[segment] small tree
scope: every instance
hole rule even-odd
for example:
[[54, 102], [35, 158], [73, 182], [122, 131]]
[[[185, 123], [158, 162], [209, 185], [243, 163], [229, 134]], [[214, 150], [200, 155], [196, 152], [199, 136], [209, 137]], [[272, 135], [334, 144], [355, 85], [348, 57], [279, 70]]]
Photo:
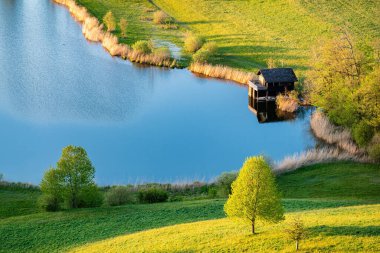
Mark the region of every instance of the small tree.
[[121, 35], [122, 37], [126, 37], [127, 30], [127, 26], [128, 24], [126, 19], [125, 18], [121, 18], [119, 22], [120, 32], [121, 30]]
[[224, 209], [228, 217], [233, 217], [240, 218], [247, 223], [250, 223], [252, 227], [252, 233], [255, 234], [255, 221], [258, 219], [269, 222], [273, 222], [275, 223], [283, 220], [283, 209], [277, 189], [274, 176], [270, 167], [263, 156], [247, 158], [236, 180], [232, 184], [232, 193], [229, 198], [224, 207]]
[[289, 226], [285, 231], [290, 239], [296, 242], [296, 251], [298, 251], [299, 247], [299, 242], [303, 239], [305, 239], [307, 235], [307, 231], [302, 221], [299, 217], [297, 217], [292, 220], [292, 221], [289, 225]]
[[67, 203], [70, 208], [75, 208], [95, 205], [94, 203], [99, 204], [98, 197], [98, 190], [94, 182], [95, 169], [89, 159], [85, 150], [82, 147], [68, 146], [63, 149], [61, 157], [57, 164], [57, 168], [50, 168], [45, 174], [41, 184], [41, 189], [45, 196], [43, 197], [50, 196], [46, 198], [50, 203], [44, 204], [47, 206], [55, 206], [64, 201]]
[[110, 11], [108, 11], [103, 18], [103, 21], [107, 27], [107, 31], [110, 32], [114, 31], [116, 28], [116, 22], [115, 17], [114, 17], [112, 12]]

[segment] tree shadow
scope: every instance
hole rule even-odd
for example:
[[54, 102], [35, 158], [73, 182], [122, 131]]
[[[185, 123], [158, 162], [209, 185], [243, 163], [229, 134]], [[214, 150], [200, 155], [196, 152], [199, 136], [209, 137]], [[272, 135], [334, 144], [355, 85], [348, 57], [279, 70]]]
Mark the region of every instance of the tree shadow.
[[326, 236], [351, 236], [380, 236], [380, 226], [362, 226], [364, 227], [358, 226], [327, 226], [321, 225], [323, 226], [317, 226], [307, 229], [313, 234], [322, 234]]

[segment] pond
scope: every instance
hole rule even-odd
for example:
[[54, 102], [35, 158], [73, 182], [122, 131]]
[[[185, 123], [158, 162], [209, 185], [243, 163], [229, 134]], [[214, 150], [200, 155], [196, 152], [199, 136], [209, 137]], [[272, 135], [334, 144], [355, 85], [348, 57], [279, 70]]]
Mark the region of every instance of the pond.
[[80, 26], [72, 18], [66, 9], [47, 0], [0, 0], [0, 171], [8, 181], [39, 183], [45, 170], [56, 163], [63, 147], [71, 144], [84, 146], [96, 169], [96, 181], [100, 184], [137, 183], [149, 181], [172, 182], [198, 180], [209, 180], [222, 172], [239, 169], [246, 157], [263, 153], [275, 160], [313, 146], [315, 141], [309, 131], [309, 111], [290, 121], [275, 121], [261, 124], [255, 114], [249, 109], [247, 88], [230, 82], [196, 77], [186, 70], [170, 70], [153, 67], [143, 67], [109, 56], [100, 45], [87, 42], [82, 35]]

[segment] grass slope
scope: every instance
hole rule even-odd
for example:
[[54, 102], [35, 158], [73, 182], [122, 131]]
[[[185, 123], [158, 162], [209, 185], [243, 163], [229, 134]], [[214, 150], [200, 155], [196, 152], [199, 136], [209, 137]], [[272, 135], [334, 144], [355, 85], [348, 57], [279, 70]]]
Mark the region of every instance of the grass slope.
[[[89, 243], [93, 243], [115, 237], [140, 231], [178, 224], [220, 218], [224, 218], [223, 207], [225, 200], [208, 200], [177, 202], [146, 205], [127, 205], [119, 207], [107, 207], [77, 210], [54, 213], [33, 213], [38, 211], [34, 205], [40, 192], [30, 191], [31, 195], [24, 191], [0, 189], [0, 198], [2, 205], [0, 205], [0, 252], [62, 252]], [[380, 217], [371, 215], [373, 207], [380, 213], [379, 205], [363, 206], [370, 203], [380, 203], [379, 196], [379, 165], [371, 165], [351, 163], [334, 163], [330, 164], [310, 166], [288, 174], [282, 175], [278, 180], [280, 187], [286, 198], [283, 202], [288, 216], [300, 215], [310, 217], [326, 216], [334, 214], [343, 219], [344, 215], [342, 211], [353, 212], [352, 217], [360, 217], [368, 208], [368, 219], [373, 219], [373, 225], [366, 222], [359, 225], [360, 229], [356, 230], [354, 221], [350, 222], [348, 217], [345, 221], [348, 231], [357, 231], [360, 235], [354, 243], [360, 245], [359, 239], [363, 237], [363, 242], [370, 243], [366, 233], [372, 233], [371, 226], [379, 226], [376, 220]], [[216, 231], [214, 235], [209, 235], [212, 242], [219, 236], [223, 239], [218, 247], [236, 247], [223, 244], [228, 236], [236, 230], [241, 230], [242, 226], [231, 223], [227, 219], [216, 221], [210, 221], [210, 231]], [[241, 239], [243, 243], [250, 243], [254, 238], [247, 237], [250, 228], [244, 226], [243, 230], [236, 234], [236, 238], [231, 243]], [[141, 243], [147, 243], [147, 247], [153, 247], [153, 245], [145, 241], [144, 237], [137, 239], [138, 233], [127, 238], [132, 244], [136, 244], [139, 239]], [[273, 231], [270, 226], [258, 228], [267, 234], [261, 236], [270, 238]], [[316, 239], [329, 234], [329, 227], [321, 227], [322, 235], [316, 235], [320, 232], [315, 232]], [[310, 220], [310, 227], [323, 226], [330, 226], [328, 222], [316, 223]], [[199, 240], [203, 242], [203, 248], [207, 245], [202, 238], [189, 238], [189, 240]], [[225, 228], [223, 236], [215, 230], [220, 230], [220, 226]], [[279, 245], [285, 245], [285, 240], [279, 239]], [[206, 223], [188, 225], [196, 227]], [[146, 232], [154, 234], [159, 229]], [[189, 236], [196, 232], [189, 230]], [[346, 187], [350, 181], [351, 187]], [[339, 235], [330, 235], [335, 238]], [[209, 231], [206, 226], [204, 231]], [[156, 235], [161, 237], [161, 232]], [[280, 224], [278, 228], [285, 226]]]
[[66, 250], [71, 247], [120, 235], [148, 229], [188, 222], [219, 218], [224, 216], [222, 208], [224, 200], [205, 200], [207, 201], [181, 202], [145, 205], [127, 205], [119, 207], [86, 209], [69, 211], [54, 213], [42, 213], [24, 216], [13, 217], [0, 220], [0, 252], [61, 252]]
[[317, 0], [313, 1], [297, 0], [274, 0], [270, 1], [252, 0], [245, 1], [193, 0], [186, 1], [166, 0], [153, 0], [156, 4], [185, 25], [210, 40], [217, 41], [224, 56], [219, 61], [224, 64], [250, 70], [265, 66], [267, 59], [271, 57], [277, 60], [280, 65], [289, 66], [299, 69], [304, 69], [307, 65], [311, 47], [321, 39], [331, 36], [332, 27], [348, 24], [358, 39], [380, 37], [380, 32], [378, 28], [380, 24], [380, 6], [377, 1], [365, 0], [352, 1], [346, 0]]
[[[211, 41], [217, 42], [222, 56], [214, 60], [214, 62], [248, 70], [256, 70], [261, 67], [265, 67], [268, 58], [274, 58], [281, 65], [293, 67], [301, 71], [307, 68], [311, 48], [324, 38], [332, 36], [332, 28], [347, 24], [357, 39], [367, 41], [380, 37], [380, 6], [376, 0], [358, 0], [354, 1], [344, 0], [274, 0], [270, 1], [252, 0], [243, 1], [235, 0], [226, 1], [212, 0], [190, 0], [186, 1], [170, 0], [134, 0], [130, 1], [116, 0], [76, 0], [81, 4], [87, 7], [89, 11], [101, 20], [104, 14], [109, 10], [113, 12], [118, 20], [122, 17], [126, 18], [129, 23], [127, 38], [121, 41], [131, 43], [140, 39], [159, 39], [173, 42], [180, 46], [182, 45], [182, 35], [185, 30], [191, 30]], [[158, 8], [162, 9], [177, 20], [180, 25], [180, 30], [166, 30], [154, 25], [150, 19], [153, 13], [148, 11]], [[115, 31], [118, 36], [119, 31]]]
[[348, 200], [355, 199], [380, 201], [380, 164], [363, 164], [348, 162], [338, 162], [340, 163], [320, 164], [314, 165], [299, 169], [299, 170], [285, 174], [278, 178], [277, 182], [283, 194], [283, 198], [319, 198], [342, 199]]
[[[259, 226], [259, 235], [251, 235], [249, 226], [235, 223], [227, 218], [222, 219], [198, 222], [173, 226], [136, 233], [99, 242], [78, 248], [71, 252], [200, 252], [294, 252], [294, 242], [288, 241], [283, 231], [286, 227], [286, 222], [275, 225]], [[302, 218], [310, 233], [308, 239], [300, 243], [302, 252], [380, 252], [380, 246], [380, 205], [372, 205], [319, 210], [317, 211], [299, 212], [286, 215], [286, 220], [298, 216]]]

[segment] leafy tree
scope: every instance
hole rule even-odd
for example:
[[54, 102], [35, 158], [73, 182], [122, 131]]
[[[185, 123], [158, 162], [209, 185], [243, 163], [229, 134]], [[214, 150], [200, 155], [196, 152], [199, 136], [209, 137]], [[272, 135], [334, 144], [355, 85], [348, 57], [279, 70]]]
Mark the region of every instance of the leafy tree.
[[318, 49], [314, 51], [311, 63], [311, 69], [308, 73], [307, 84], [308, 82], [308, 95], [312, 103], [322, 109], [333, 123], [337, 125], [346, 127], [352, 130], [353, 137], [357, 143], [362, 146], [367, 146], [372, 137], [380, 128], [380, 62], [379, 60], [380, 44], [377, 40], [373, 43], [372, 48], [364, 46], [359, 47], [351, 35], [344, 29], [338, 30], [334, 39], [324, 42]]
[[45, 196], [49, 196], [48, 200], [54, 202], [53, 204], [64, 202], [71, 208], [75, 208], [87, 206], [94, 206], [94, 203], [99, 204], [99, 198], [98, 190], [94, 182], [95, 169], [89, 159], [85, 150], [81, 147], [72, 146], [68, 146], [63, 149], [61, 157], [57, 163], [57, 167], [49, 169], [45, 174], [41, 184], [41, 189]]
[[127, 26], [128, 24], [126, 19], [125, 18], [121, 18], [119, 24], [119, 25], [121, 32], [122, 37], [126, 37], [127, 30]]
[[257, 219], [275, 223], [283, 220], [283, 209], [275, 181], [275, 178], [270, 167], [263, 156], [247, 158], [236, 180], [232, 184], [232, 193], [229, 198], [224, 207], [227, 216], [232, 217], [240, 218], [247, 223], [250, 223], [252, 227], [252, 233], [255, 234], [255, 223]]
[[114, 16], [112, 12], [110, 11], [108, 11], [103, 18], [103, 21], [107, 27], [107, 31], [110, 32], [114, 31], [116, 28], [116, 21]]
[[62, 181], [62, 174], [59, 170], [52, 168], [51, 168], [47, 171], [46, 171], [44, 176], [40, 184], [41, 190], [44, 193], [40, 200], [40, 203], [41, 207], [48, 211], [56, 211], [60, 209], [60, 204], [63, 200], [63, 194], [64, 187]]
[[285, 229], [285, 231], [290, 239], [295, 241], [296, 245], [296, 251], [298, 251], [299, 247], [299, 242], [303, 239], [305, 239], [308, 233], [302, 221], [299, 217], [295, 217], [297, 218], [294, 218], [287, 229]]

